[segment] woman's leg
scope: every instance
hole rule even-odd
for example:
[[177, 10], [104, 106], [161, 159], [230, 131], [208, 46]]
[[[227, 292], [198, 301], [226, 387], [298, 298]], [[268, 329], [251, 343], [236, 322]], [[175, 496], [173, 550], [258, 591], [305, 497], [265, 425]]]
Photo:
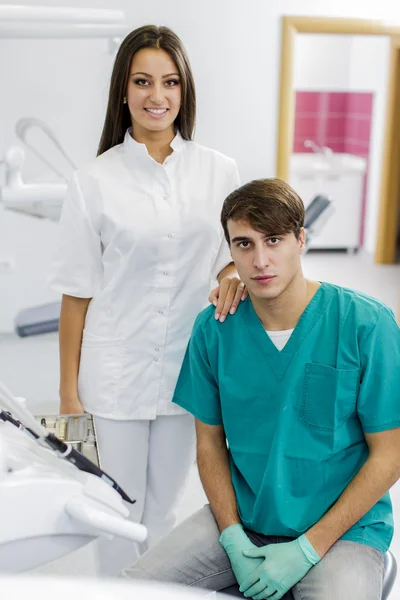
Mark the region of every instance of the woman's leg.
[[[145, 420], [131, 421], [120, 421], [98, 417], [94, 417], [99, 455], [102, 469], [117, 481], [117, 482], [132, 499], [137, 499], [135, 504], [126, 504], [130, 511], [131, 520], [140, 523], [142, 519], [146, 492], [148, 459], [150, 422]], [[140, 545], [117, 537], [110, 540], [102, 536], [95, 544], [95, 555], [97, 572], [100, 577], [117, 577], [122, 569], [132, 564], [139, 557], [143, 550]]]
[[176, 416], [160, 416], [150, 422], [149, 455], [146, 497], [142, 522], [148, 529], [148, 548], [171, 531], [176, 523], [176, 508], [182, 496], [195, 455], [195, 433], [194, 418], [190, 415], [178, 415]]

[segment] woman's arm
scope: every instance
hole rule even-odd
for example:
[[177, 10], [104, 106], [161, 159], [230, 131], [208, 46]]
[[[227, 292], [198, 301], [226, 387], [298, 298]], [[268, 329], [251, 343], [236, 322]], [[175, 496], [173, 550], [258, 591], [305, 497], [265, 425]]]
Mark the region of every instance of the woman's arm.
[[79, 298], [63, 294], [60, 318], [59, 331], [60, 371], [60, 414], [79, 414], [84, 412], [78, 393], [78, 377], [82, 337], [86, 315], [91, 298]]

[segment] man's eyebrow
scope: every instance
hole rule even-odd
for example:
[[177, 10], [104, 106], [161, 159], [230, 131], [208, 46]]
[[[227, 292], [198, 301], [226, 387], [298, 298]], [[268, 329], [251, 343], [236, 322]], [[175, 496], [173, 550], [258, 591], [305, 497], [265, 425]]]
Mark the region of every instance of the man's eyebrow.
[[[233, 242], [252, 241], [252, 238], [244, 236], [236, 236], [231, 240], [233, 244]], [[264, 234], [265, 239], [266, 238], [276, 237], [280, 234], [271, 233], [267, 233], [269, 234]]]
[[[143, 75], [147, 77], [152, 78], [152, 75], [149, 74], [144, 72], [134, 72], [136, 73], [132, 73], [131, 76], [139, 75]], [[179, 76], [179, 73], [172, 73], [161, 76], [164, 78], [167, 78], [173, 76]]]
[[250, 238], [243, 236], [236, 236], [230, 241], [234, 242], [251, 241], [251, 238]]

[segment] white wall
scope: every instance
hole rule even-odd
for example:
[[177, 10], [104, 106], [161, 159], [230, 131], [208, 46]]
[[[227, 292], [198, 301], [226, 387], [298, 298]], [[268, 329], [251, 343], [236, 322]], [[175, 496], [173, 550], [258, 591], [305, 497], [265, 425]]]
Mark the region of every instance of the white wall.
[[350, 58], [352, 51], [352, 42], [353, 36], [345, 35], [313, 34], [300, 34], [295, 36], [294, 61], [294, 77], [293, 86], [295, 90], [308, 91], [348, 91], [350, 83]]
[[[130, 0], [83, 0], [83, 6], [90, 8], [120, 8], [126, 11], [131, 28], [147, 23], [165, 24], [176, 30], [187, 46], [195, 73], [198, 93], [197, 140], [236, 158], [244, 181], [257, 177], [275, 175], [280, 53], [281, 15], [286, 14], [357, 17], [400, 20], [400, 5], [390, 0], [352, 0], [337, 0], [335, 4], [322, 0], [295, 0], [255, 0], [245, 3], [240, 0], [199, 0], [185, 3], [181, 0], [134, 2]], [[51, 124], [78, 165], [94, 155], [99, 135], [110, 64], [105, 42], [60, 41], [54, 42], [0, 41], [1, 112], [0, 117], [0, 154], [15, 140], [12, 132], [15, 120], [23, 115], [43, 117]], [[44, 288], [45, 272], [48, 267], [48, 255], [54, 243], [56, 233], [52, 223], [39, 222], [20, 216], [3, 215], [0, 224], [0, 256], [12, 255], [17, 257], [17, 271], [13, 274], [0, 276], [0, 330], [11, 330], [13, 315], [18, 308], [53, 299], [54, 295]], [[39, 4], [55, 6], [82, 5], [79, 0], [40, 0]], [[26, 171], [27, 177], [40, 174], [38, 163], [30, 156]], [[14, 2], [7, 0], [8, 4], [20, 4], [22, 0]], [[25, 0], [25, 4], [34, 5], [33, 0]]]

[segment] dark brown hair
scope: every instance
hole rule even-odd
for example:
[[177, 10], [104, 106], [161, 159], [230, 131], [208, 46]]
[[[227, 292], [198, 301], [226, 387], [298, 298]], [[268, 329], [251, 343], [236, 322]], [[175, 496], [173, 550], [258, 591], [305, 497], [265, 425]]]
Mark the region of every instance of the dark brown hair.
[[304, 224], [305, 211], [303, 202], [296, 192], [284, 181], [276, 178], [253, 180], [234, 191], [225, 199], [221, 214], [221, 223], [229, 245], [230, 241], [227, 224], [230, 219], [235, 221], [246, 220], [255, 230], [268, 234], [285, 235], [293, 232], [298, 240], [300, 231]]
[[196, 98], [194, 80], [189, 61], [186, 51], [180, 39], [173, 31], [166, 27], [159, 27], [152, 25], [147, 25], [134, 30], [123, 40], [116, 57], [112, 73], [106, 115], [98, 151], [98, 156], [123, 141], [126, 131], [131, 125], [131, 120], [128, 105], [123, 103], [123, 99], [126, 93], [132, 59], [136, 52], [144, 48], [162, 49], [168, 53], [176, 65], [180, 77], [181, 91], [181, 106], [180, 111], [175, 121], [175, 127], [186, 141], [192, 139], [195, 122], [196, 108]]

